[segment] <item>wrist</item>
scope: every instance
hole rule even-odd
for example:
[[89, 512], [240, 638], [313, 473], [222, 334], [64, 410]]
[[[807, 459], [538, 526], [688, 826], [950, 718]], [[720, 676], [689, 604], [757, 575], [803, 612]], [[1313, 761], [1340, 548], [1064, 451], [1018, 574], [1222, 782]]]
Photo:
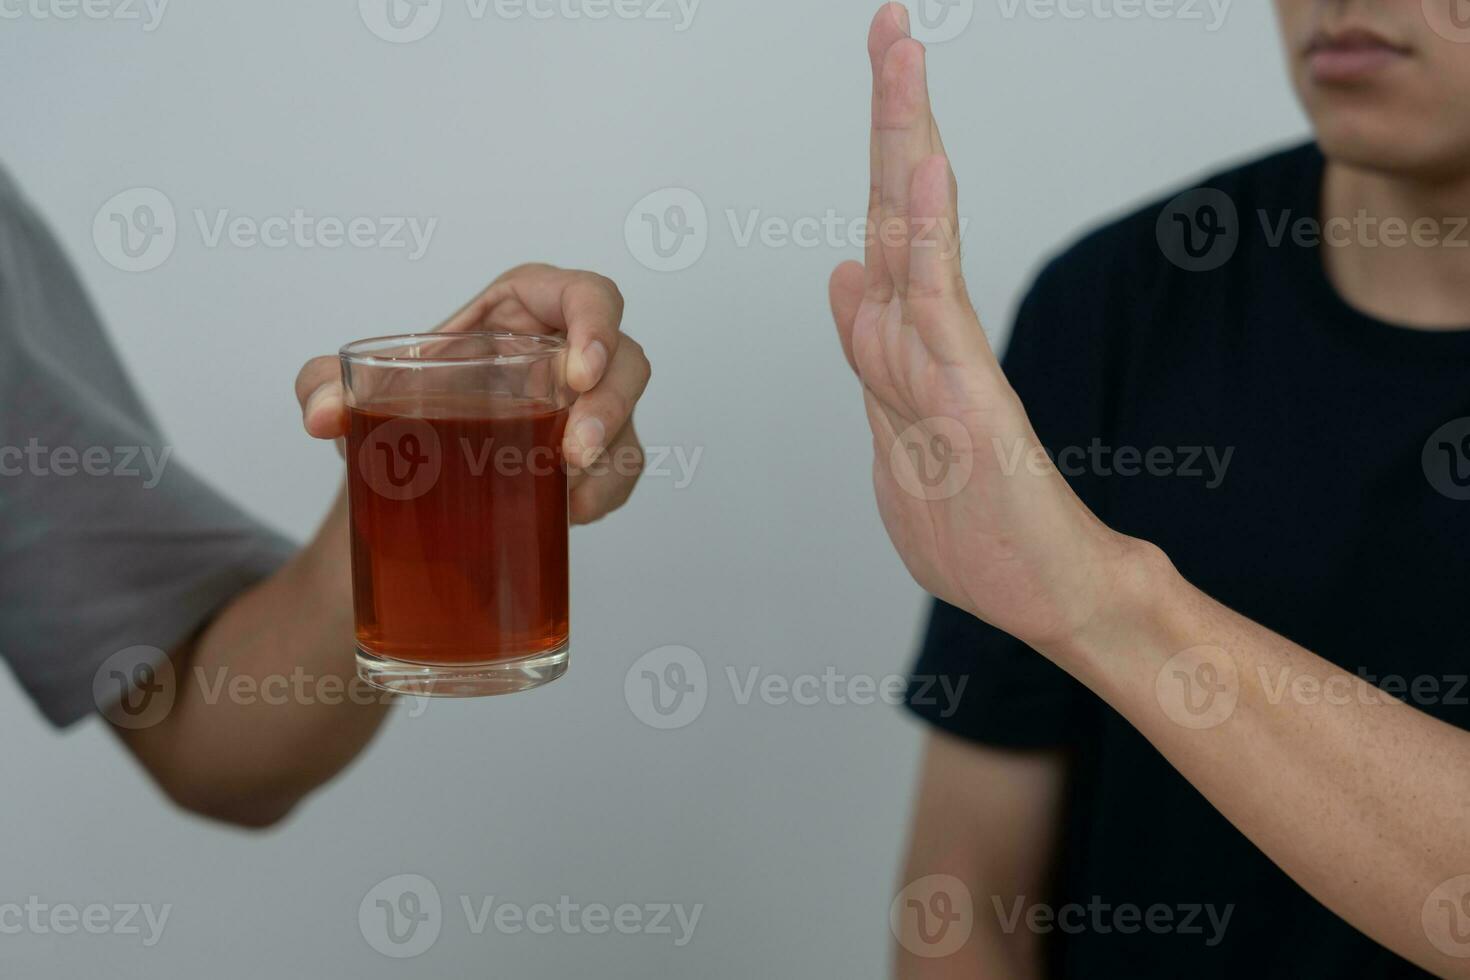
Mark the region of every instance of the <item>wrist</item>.
[[1165, 631], [1184, 581], [1164, 551], [1151, 543], [1116, 533], [1108, 549], [1111, 555], [1100, 564], [1100, 593], [1090, 616], [1077, 628], [1040, 651], [1096, 691], [1106, 678], [1147, 659], [1145, 651], [1153, 647], [1158, 634]]

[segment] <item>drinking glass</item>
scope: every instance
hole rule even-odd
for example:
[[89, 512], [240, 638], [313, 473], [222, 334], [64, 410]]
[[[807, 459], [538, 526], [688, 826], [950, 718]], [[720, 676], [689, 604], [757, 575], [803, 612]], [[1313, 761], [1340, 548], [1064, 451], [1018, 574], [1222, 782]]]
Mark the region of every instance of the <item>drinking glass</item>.
[[350, 423], [346, 444], [358, 674], [369, 683], [386, 690], [428, 696], [471, 697], [522, 691], [545, 684], [566, 671], [569, 653], [568, 486], [561, 447], [572, 393], [566, 382], [566, 344], [561, 336], [484, 332], [413, 334], [360, 340], [341, 348], [340, 357]]

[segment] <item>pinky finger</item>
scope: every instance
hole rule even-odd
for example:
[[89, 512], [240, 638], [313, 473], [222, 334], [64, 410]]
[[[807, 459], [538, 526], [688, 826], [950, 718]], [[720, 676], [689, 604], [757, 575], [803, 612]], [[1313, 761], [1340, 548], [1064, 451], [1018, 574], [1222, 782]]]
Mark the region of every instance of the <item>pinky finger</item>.
[[855, 262], [846, 262], [839, 266], [833, 273], [829, 281], [829, 298], [842, 350], [851, 368], [856, 372], [857, 368], [853, 347], [853, 329], [866, 287], [866, 272], [862, 264]]
[[574, 471], [571, 482], [570, 501], [570, 516], [572, 524], [585, 524], [593, 522], [622, 506], [631, 495], [642, 474], [645, 464], [645, 456], [633, 427], [629, 425], [624, 427], [604, 453], [588, 468]]

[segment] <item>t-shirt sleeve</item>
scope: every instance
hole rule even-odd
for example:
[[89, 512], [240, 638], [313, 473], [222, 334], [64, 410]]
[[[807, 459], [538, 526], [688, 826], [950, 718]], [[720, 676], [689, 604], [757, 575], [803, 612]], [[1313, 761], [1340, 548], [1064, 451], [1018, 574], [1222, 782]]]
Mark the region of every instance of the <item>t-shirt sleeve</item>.
[[[905, 698], [908, 708], [931, 725], [959, 737], [1003, 748], [1043, 748], [1068, 745], [1096, 704], [1094, 696], [1058, 667], [1014, 638], [939, 600], [935, 600]], [[1007, 378], [1020, 396], [1041, 441], [1053, 456], [1071, 449], [1066, 459], [1075, 459], [1106, 431], [1103, 304], [1088, 286], [1093, 277], [1076, 273], [1076, 260], [1056, 260], [1043, 271], [1021, 305], [1003, 363]], [[1070, 483], [1085, 503], [1106, 520], [1102, 485], [1095, 474], [1075, 465], [1062, 467]]]
[[259, 525], [181, 465], [133, 390], [72, 268], [42, 224], [0, 171], [0, 654], [40, 709], [56, 725], [65, 726], [108, 704], [109, 685], [101, 674], [110, 657], [122, 652], [135, 664], [140, 646], [169, 652], [189, 637], [231, 598], [275, 570], [294, 551], [292, 543]]

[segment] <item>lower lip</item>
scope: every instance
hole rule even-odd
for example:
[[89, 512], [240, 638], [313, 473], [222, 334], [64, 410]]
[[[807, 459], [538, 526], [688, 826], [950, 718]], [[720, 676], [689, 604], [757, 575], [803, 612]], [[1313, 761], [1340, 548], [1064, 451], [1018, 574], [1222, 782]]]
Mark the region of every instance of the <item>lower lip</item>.
[[1325, 83], [1343, 83], [1367, 80], [1403, 59], [1404, 55], [1399, 51], [1386, 47], [1369, 47], [1365, 48], [1344, 48], [1324, 49], [1313, 52], [1309, 57], [1310, 69], [1315, 80]]

